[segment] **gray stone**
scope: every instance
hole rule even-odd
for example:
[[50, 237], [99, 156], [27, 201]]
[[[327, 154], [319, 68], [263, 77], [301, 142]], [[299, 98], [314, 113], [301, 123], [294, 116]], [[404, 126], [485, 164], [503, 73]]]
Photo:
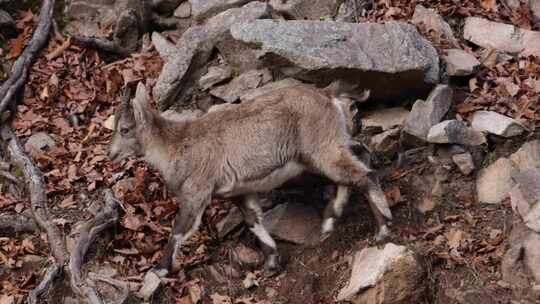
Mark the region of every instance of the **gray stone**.
[[203, 20], [227, 10], [231, 8], [240, 7], [249, 2], [254, 0], [189, 0], [191, 4], [191, 9], [193, 16], [197, 20]]
[[368, 132], [372, 129], [379, 129], [385, 131], [395, 127], [400, 127], [406, 119], [410, 112], [401, 107], [395, 107], [393, 108], [386, 108], [369, 112], [364, 115], [362, 119], [362, 128]]
[[236, 207], [232, 207], [227, 215], [221, 220], [216, 224], [217, 233], [219, 238], [222, 239], [237, 227], [242, 224], [244, 220], [241, 211]]
[[38, 132], [29, 137], [24, 146], [26, 151], [33, 156], [40, 153], [54, 148], [57, 146], [55, 140], [51, 136], [46, 133], [42, 132]]
[[379, 304], [402, 303], [415, 303], [419, 301], [424, 291], [423, 280], [425, 276], [425, 272], [413, 252], [403, 246], [399, 246], [392, 243], [388, 243], [381, 249], [374, 247], [366, 248], [355, 254], [352, 265], [352, 269], [351, 276], [347, 285], [339, 293], [337, 297], [338, 301], [349, 301], [356, 304], [363, 303], [361, 304], [375, 303]]
[[250, 248], [242, 244], [240, 244], [234, 248], [234, 256], [236, 260], [240, 265], [250, 267], [254, 267], [259, 265], [263, 262], [264, 258], [260, 252]]
[[536, 168], [540, 167], [540, 140], [534, 140], [523, 144], [521, 148], [516, 152], [509, 157], [516, 165], [519, 169], [521, 171], [528, 169]]
[[233, 103], [240, 99], [240, 97], [245, 91], [256, 88], [269, 82], [273, 79], [270, 72], [267, 68], [262, 70], [253, 70], [246, 72], [234, 79], [229, 83], [215, 88], [210, 91], [210, 94], [223, 100], [229, 103]]
[[480, 46], [506, 52], [519, 54], [525, 56], [533, 55], [534, 56], [540, 56], [540, 32], [523, 29], [507, 24], [494, 22], [478, 17], [469, 17], [465, 20], [464, 33], [464, 38]]
[[312, 244], [318, 240], [320, 235], [319, 233], [322, 222], [318, 212], [312, 207], [307, 205], [296, 203], [284, 203], [286, 204], [279, 205], [264, 213], [263, 225], [269, 230], [270, 234], [280, 240], [291, 242], [297, 244]]
[[215, 85], [226, 80], [230, 79], [232, 75], [232, 71], [230, 67], [226, 66], [212, 66], [208, 68], [208, 72], [199, 79], [199, 85], [201, 89], [206, 90]]
[[289, 0], [285, 1], [281, 0], [270, 0], [270, 5], [278, 12], [283, 15], [288, 19], [305, 20], [313, 20], [328, 19], [334, 16], [334, 15], [338, 9], [338, 5], [343, 1], [335, 0]]
[[159, 276], [154, 272], [150, 270], [146, 273], [144, 278], [143, 281], [142, 286], [138, 292], [138, 296], [146, 301], [148, 301], [154, 294], [160, 286], [161, 284], [161, 280]]
[[478, 111], [473, 114], [472, 123], [471, 121], [472, 128], [478, 131], [485, 132], [507, 138], [517, 136], [521, 134], [525, 131], [525, 127], [517, 121], [511, 118], [492, 111]]
[[173, 14], [174, 17], [181, 18], [189, 18], [191, 15], [191, 3], [188, 1], [184, 1], [176, 8]]
[[540, 0], [529, 0], [529, 7], [536, 21], [540, 20]]
[[513, 162], [506, 158], [500, 158], [488, 167], [481, 170], [478, 175], [476, 183], [476, 188], [478, 200], [483, 203], [497, 204], [508, 198], [510, 190], [514, 187], [515, 183], [511, 177], [515, 175], [519, 172], [514, 166]]
[[446, 64], [446, 71], [449, 76], [465, 76], [473, 74], [480, 65], [480, 61], [474, 56], [460, 49], [449, 49], [444, 51], [443, 60]]
[[287, 78], [282, 80], [274, 82], [269, 83], [261, 87], [245, 91], [240, 97], [241, 102], [247, 102], [252, 101], [261, 96], [268, 94], [272, 92], [278, 91], [295, 86], [302, 84], [303, 83], [292, 78]]
[[[362, 87], [371, 89], [371, 97], [386, 99], [403, 96], [403, 91], [412, 94], [423, 92], [432, 84], [439, 81], [439, 58], [433, 46], [419, 34], [416, 28], [409, 24], [397, 22], [388, 22], [383, 24], [371, 23], [354, 24], [350, 23], [311, 21], [256, 20], [251, 22], [241, 22], [231, 27], [232, 37], [245, 46], [259, 51], [259, 58], [265, 65], [274, 67], [285, 75], [326, 85], [337, 78], [345, 78], [351, 80], [362, 79]], [[384, 87], [379, 85], [385, 83]]]
[[459, 169], [464, 175], [468, 175], [472, 173], [474, 171], [475, 167], [473, 159], [471, 153], [467, 152], [467, 153], [456, 154], [452, 156], [452, 159]]
[[2, 29], [9, 28], [13, 28], [15, 27], [15, 23], [13, 19], [10, 14], [5, 11], [0, 9], [0, 28]]
[[170, 60], [176, 53], [178, 49], [177, 49], [176, 45], [169, 41], [159, 33], [157, 32], [153, 32], [151, 36], [151, 39], [154, 46], [158, 52], [161, 58], [166, 62]]
[[187, 30], [182, 36], [177, 43], [178, 50], [171, 60], [165, 64], [153, 90], [153, 95], [160, 109], [164, 109], [174, 102], [177, 96], [183, 96], [182, 91], [188, 89], [193, 81], [201, 76], [197, 73], [187, 74], [188, 71], [197, 71], [203, 66], [211, 55], [212, 50], [218, 42], [228, 37], [230, 27], [234, 24], [240, 21], [248, 21], [269, 16], [270, 11], [270, 7], [266, 4], [259, 2], [253, 2], [241, 8], [231, 9], [209, 19], [204, 26], [194, 26]]
[[465, 122], [456, 120], [446, 120], [432, 127], [429, 132], [426, 140], [431, 143], [446, 144], [458, 144], [462, 145], [475, 146], [483, 144], [486, 142], [486, 138], [482, 133], [469, 128]]
[[432, 31], [436, 33], [444, 39], [446, 39], [455, 46], [458, 46], [458, 42], [453, 33], [453, 31], [447, 22], [433, 9], [428, 9], [421, 5], [416, 5], [414, 13], [412, 19], [412, 23], [418, 26], [422, 26], [428, 31]]
[[399, 150], [400, 145], [399, 144], [400, 130], [397, 128], [391, 129], [379, 134], [373, 136], [370, 140], [370, 147], [373, 152], [384, 155], [389, 156], [396, 154]]
[[410, 113], [404, 123], [403, 130], [406, 133], [422, 140], [426, 140], [429, 132], [431, 128], [442, 120], [449, 110], [453, 100], [453, 91], [448, 85], [439, 85], [431, 92], [426, 101], [420, 100], [416, 101], [412, 108]]

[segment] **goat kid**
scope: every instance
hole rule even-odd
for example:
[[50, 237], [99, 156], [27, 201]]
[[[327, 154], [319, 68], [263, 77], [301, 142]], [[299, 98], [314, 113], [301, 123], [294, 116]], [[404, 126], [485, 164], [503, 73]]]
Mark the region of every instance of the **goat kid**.
[[344, 114], [337, 100], [333, 100], [304, 85], [300, 85], [262, 96], [252, 102], [209, 113], [195, 120], [174, 121], [164, 118], [151, 108], [147, 91], [143, 84], [139, 82], [134, 100], [130, 103], [128, 95], [117, 109], [115, 115], [115, 129], [110, 147], [109, 156], [112, 161], [117, 161], [133, 155], [143, 156], [148, 163], [160, 172], [169, 190], [183, 203], [177, 214], [170, 238], [155, 273], [162, 277], [167, 275], [182, 243], [198, 229], [204, 210], [211, 202], [212, 197], [225, 198], [241, 197], [238, 204], [247, 225], [260, 241], [265, 255], [265, 269], [274, 272], [279, 269], [279, 256], [275, 242], [262, 223], [262, 211], [259, 205], [257, 194], [272, 190], [305, 171], [326, 176], [338, 186], [337, 195], [326, 208], [322, 228], [323, 235], [331, 234], [336, 219], [340, 217], [349, 197], [349, 187], [355, 187], [364, 191], [378, 225], [377, 239], [383, 239], [389, 232], [385, 222], [392, 217], [385, 197], [373, 172], [353, 155], [349, 147], [350, 137], [347, 132]]

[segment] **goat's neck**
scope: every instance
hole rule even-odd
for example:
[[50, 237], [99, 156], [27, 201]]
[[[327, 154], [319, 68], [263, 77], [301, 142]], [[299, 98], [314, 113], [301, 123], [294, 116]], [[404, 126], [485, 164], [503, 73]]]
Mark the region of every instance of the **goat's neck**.
[[174, 154], [172, 145], [178, 144], [180, 138], [175, 138], [173, 130], [182, 128], [183, 123], [168, 121], [156, 115], [153, 125], [142, 129], [137, 132], [143, 151], [145, 160], [155, 169], [164, 174], [171, 169], [171, 163], [173, 160]]

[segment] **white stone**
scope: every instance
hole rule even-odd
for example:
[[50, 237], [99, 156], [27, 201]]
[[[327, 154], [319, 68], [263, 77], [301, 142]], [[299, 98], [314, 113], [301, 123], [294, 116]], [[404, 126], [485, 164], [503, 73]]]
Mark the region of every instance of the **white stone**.
[[149, 300], [159, 287], [161, 283], [161, 279], [160, 278], [157, 274], [152, 271], [148, 271], [145, 276], [143, 280], [143, 285], [139, 291], [138, 293], [139, 297], [145, 300]]
[[514, 187], [515, 183], [511, 177], [515, 175], [519, 172], [514, 166], [513, 162], [506, 158], [500, 158], [488, 167], [481, 170], [478, 175], [476, 183], [476, 188], [478, 199], [481, 203], [497, 204], [501, 202], [509, 196], [510, 190]]
[[33, 155], [36, 152], [42, 152], [56, 147], [56, 142], [51, 136], [44, 132], [38, 132], [29, 137], [25, 144], [26, 151]]
[[519, 135], [525, 131], [525, 127], [517, 121], [511, 118], [492, 111], [478, 111], [473, 114], [472, 122], [471, 124], [473, 129], [481, 132], [485, 132], [507, 138]]
[[471, 75], [481, 64], [479, 60], [474, 56], [460, 49], [449, 49], [444, 51], [446, 53], [441, 57], [446, 63], [446, 71], [448, 75], [453, 76], [464, 76]]
[[540, 32], [522, 29], [509, 24], [500, 23], [477, 17], [469, 17], [465, 20], [464, 33], [464, 38], [476, 44], [485, 48], [490, 48], [504, 52], [515, 53], [525, 56], [533, 55], [540, 56]]
[[174, 12], [173, 16], [179, 18], [189, 18], [191, 15], [191, 6], [190, 2], [186, 0], [179, 5]]
[[457, 46], [458, 42], [453, 33], [452, 29], [446, 21], [433, 9], [428, 9], [421, 5], [416, 5], [414, 13], [412, 19], [412, 23], [418, 26], [423, 26], [426, 30], [435, 32], [449, 40], [453, 44]]
[[464, 175], [468, 175], [472, 173], [474, 171], [475, 167], [472, 157], [472, 155], [468, 152], [466, 153], [456, 154], [452, 156], [452, 159], [459, 169]]
[[386, 108], [369, 112], [362, 118], [362, 127], [367, 129], [368, 128], [380, 128], [385, 131], [397, 126], [401, 126], [409, 114], [409, 111], [401, 107], [396, 107], [392, 108]]
[[516, 165], [519, 169], [521, 171], [528, 169], [540, 167], [540, 140], [534, 140], [523, 144], [521, 148], [516, 152], [509, 157]]
[[484, 144], [486, 140], [485, 136], [481, 133], [470, 128], [464, 122], [455, 120], [447, 120], [435, 125], [430, 129], [426, 140], [431, 143], [446, 144], [459, 144], [473, 146]]
[[114, 131], [115, 117], [114, 113], [113, 115], [110, 115], [105, 121], [103, 125], [106, 129]]

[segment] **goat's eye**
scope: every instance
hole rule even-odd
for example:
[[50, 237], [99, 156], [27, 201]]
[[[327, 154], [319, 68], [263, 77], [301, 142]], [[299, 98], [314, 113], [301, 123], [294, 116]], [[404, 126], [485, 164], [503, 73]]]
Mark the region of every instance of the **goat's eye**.
[[127, 128], [121, 128], [120, 131], [121, 135], [126, 135], [129, 131], [129, 129]]

